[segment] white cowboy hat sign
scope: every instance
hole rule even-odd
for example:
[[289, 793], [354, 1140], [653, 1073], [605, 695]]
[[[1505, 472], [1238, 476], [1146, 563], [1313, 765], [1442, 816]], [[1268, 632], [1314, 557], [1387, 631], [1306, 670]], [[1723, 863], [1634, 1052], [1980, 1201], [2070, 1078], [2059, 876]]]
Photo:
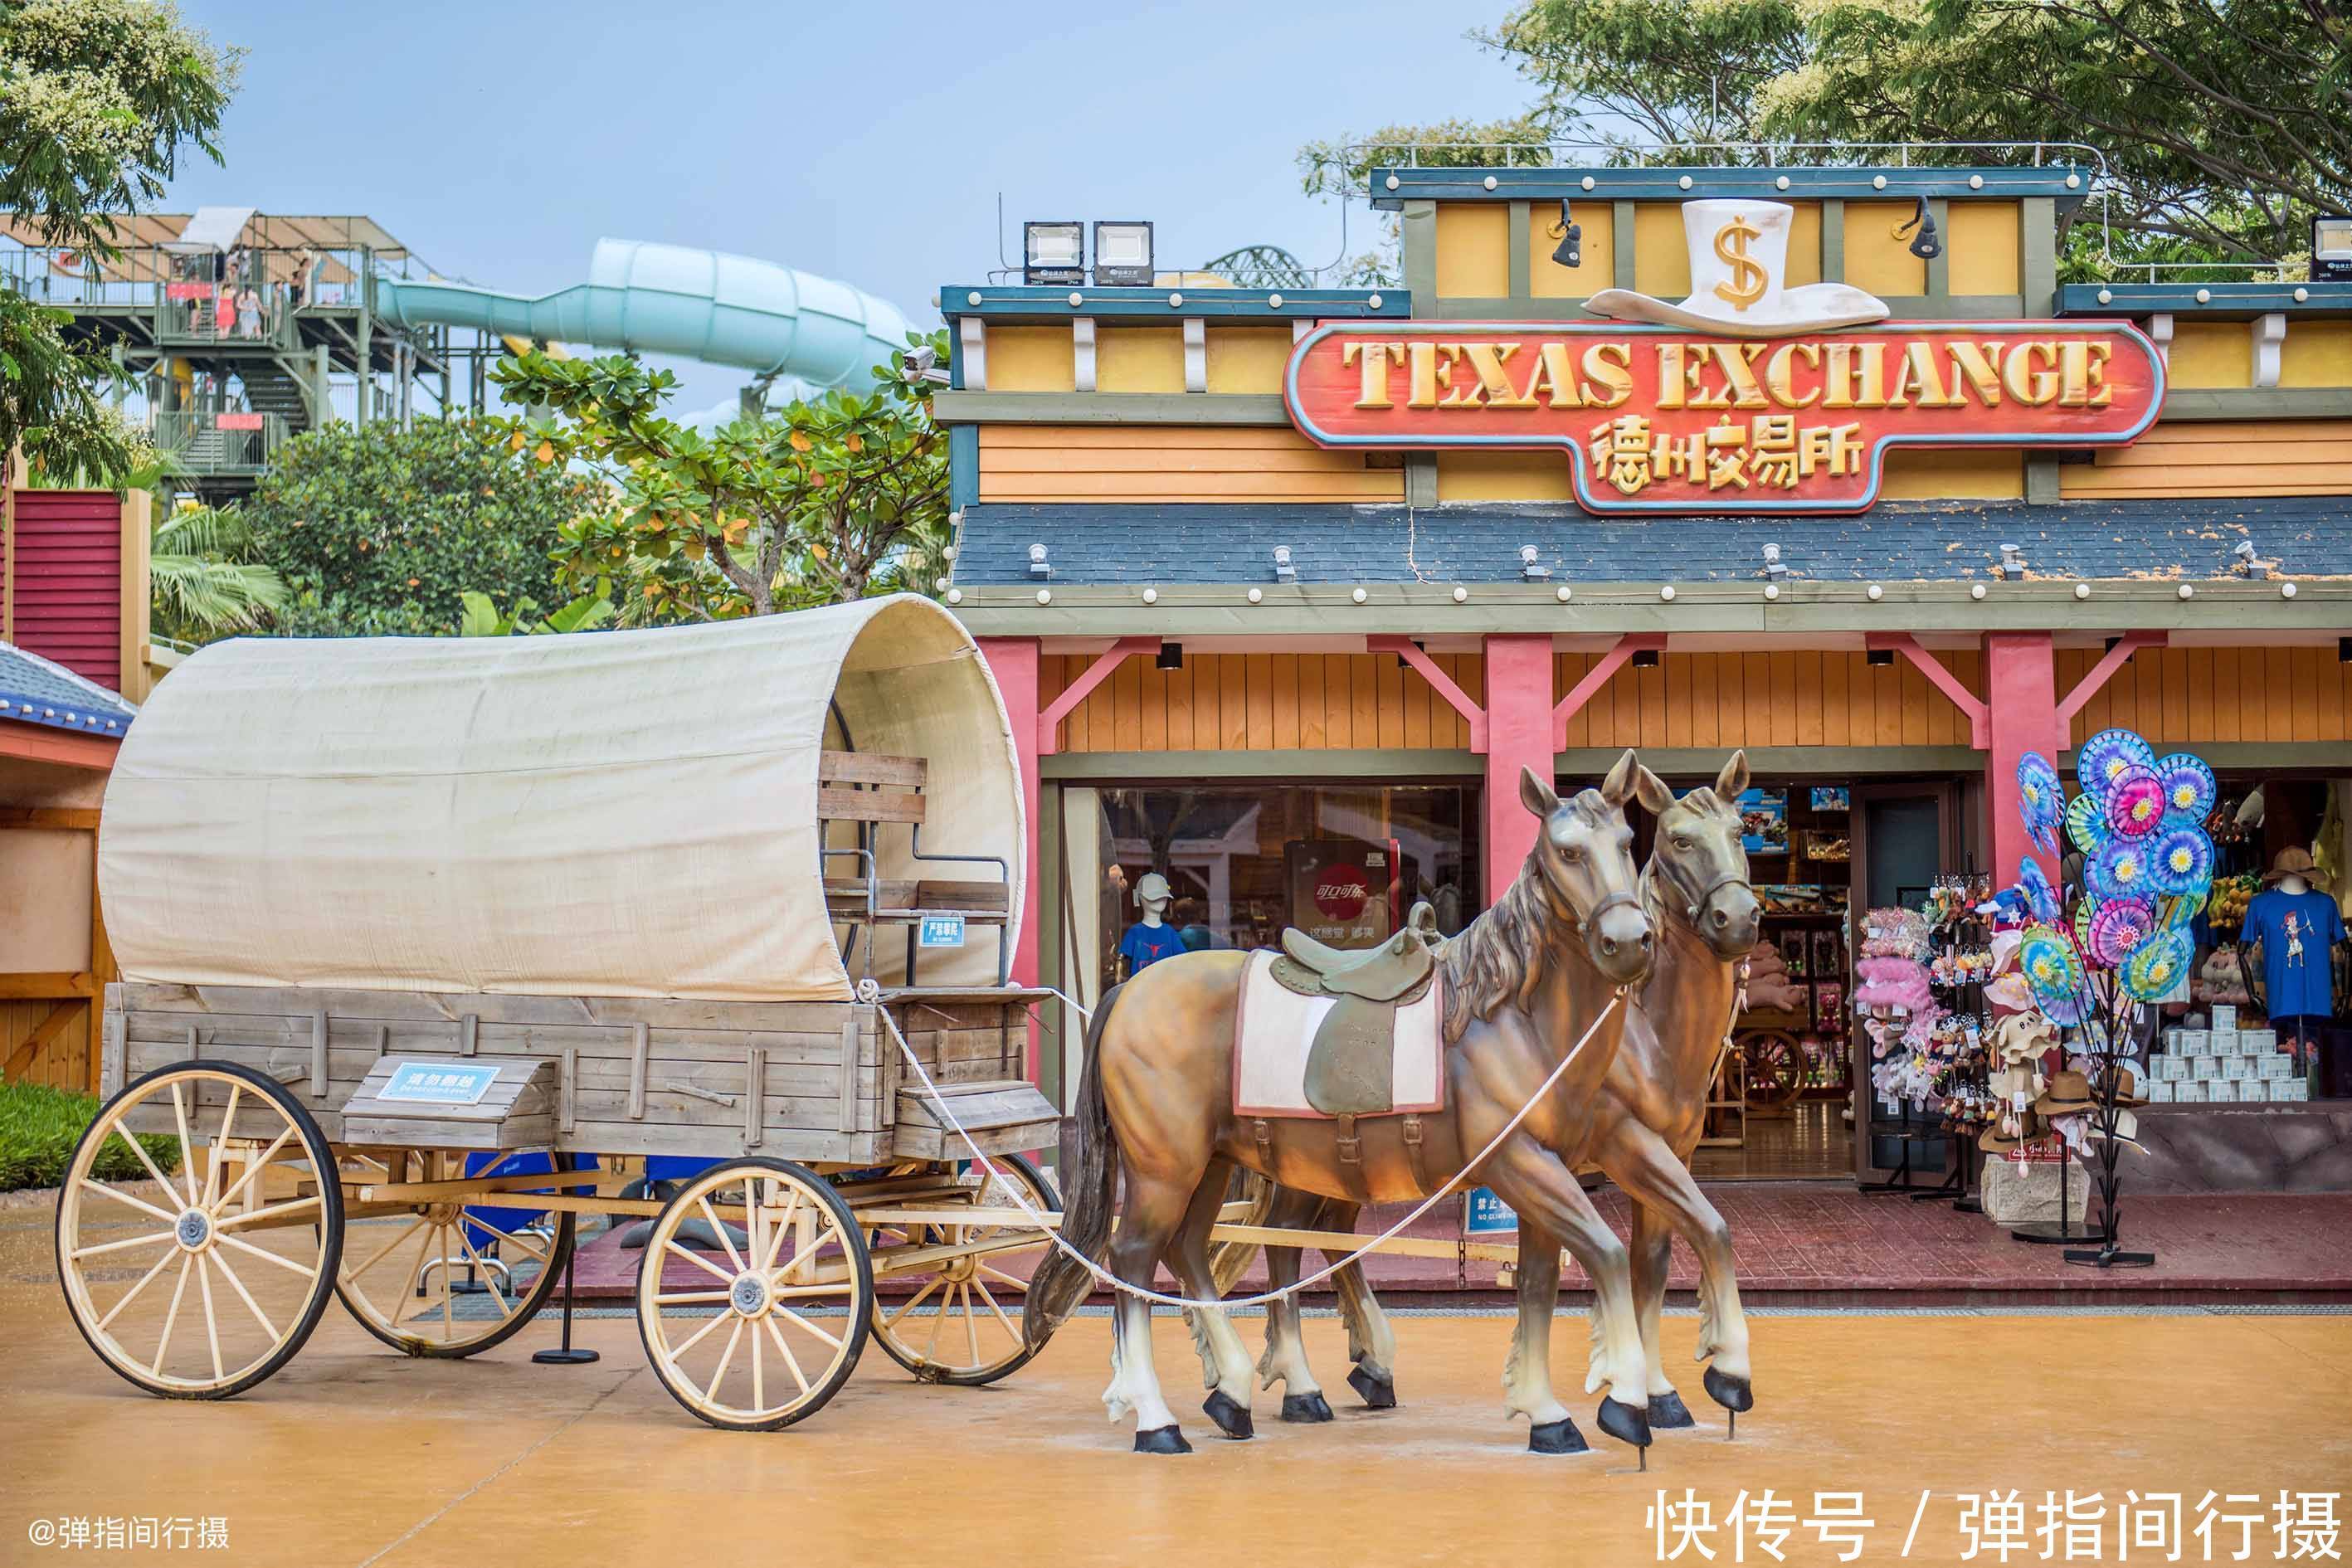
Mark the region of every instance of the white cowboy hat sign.
[[1740, 337], [1767, 337], [1875, 322], [1890, 315], [1884, 300], [1844, 283], [1785, 284], [1786, 265], [1793, 211], [1787, 204], [1758, 200], [1699, 199], [1682, 204], [1693, 293], [1678, 305], [1629, 289], [1601, 289], [1586, 300], [1586, 310], [1614, 320], [1670, 325]]

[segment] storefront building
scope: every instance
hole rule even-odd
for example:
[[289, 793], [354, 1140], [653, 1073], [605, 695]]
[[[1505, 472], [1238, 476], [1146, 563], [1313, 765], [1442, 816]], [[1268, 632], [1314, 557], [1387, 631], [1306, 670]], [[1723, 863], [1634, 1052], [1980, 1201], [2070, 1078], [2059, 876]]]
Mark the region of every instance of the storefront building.
[[[1750, 856], [1784, 970], [1748, 1026], [1777, 1085], [1727, 1092], [1722, 1173], [1885, 1175], [1900, 1154], [1850, 1121], [1852, 910], [1921, 899], [1938, 876], [2017, 871], [2016, 762], [2118, 725], [2206, 758], [2222, 780], [2224, 874], [2259, 869], [2293, 845], [2340, 872], [2352, 728], [2352, 281], [2058, 284], [2059, 226], [2086, 198], [2087, 170], [2042, 167], [1375, 169], [1370, 195], [1402, 221], [1403, 287], [1351, 290], [954, 282], [940, 290], [955, 353], [937, 413], [950, 426], [959, 523], [950, 602], [985, 647], [1029, 756], [1036, 889], [1017, 967], [1091, 1003], [1122, 973], [1124, 936], [1149, 917], [1190, 946], [1255, 946], [1293, 923], [1342, 943], [1377, 939], [1422, 898], [1453, 931], [1515, 875], [1534, 835], [1516, 783], [1523, 765], [1570, 786], [1594, 781], [1626, 746], [1680, 789], [1709, 780], [1735, 747], [1753, 769]], [[1079, 1034], [1065, 1018], [1040, 1052], [1049, 1092], [1074, 1078]], [[2263, 1111], [2314, 1119], [2323, 1142], [2352, 1144], [2326, 1100]], [[1160, 910], [1139, 906], [1147, 874], [1168, 880]]]

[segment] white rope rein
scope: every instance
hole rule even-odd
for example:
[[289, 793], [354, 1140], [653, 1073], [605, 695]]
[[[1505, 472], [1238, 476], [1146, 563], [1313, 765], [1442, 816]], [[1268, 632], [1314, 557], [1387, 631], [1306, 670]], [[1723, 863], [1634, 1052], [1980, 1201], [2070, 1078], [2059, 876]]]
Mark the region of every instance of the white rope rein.
[[[1579, 1040], [1571, 1046], [1542, 1084], [1457, 1175], [1439, 1187], [1392, 1226], [1346, 1257], [1284, 1288], [1244, 1298], [1195, 1300], [1124, 1282], [1062, 1237], [1056, 1226], [1030, 1205], [1012, 1183], [1005, 1185], [1014, 1206], [1037, 1224], [1050, 1242], [1104, 1285], [1153, 1303], [1185, 1309], [1237, 1309], [1269, 1304], [1320, 1283], [1400, 1236], [1453, 1191], [1456, 1184], [1485, 1163], [1546, 1097], [1591, 1039], [1622, 1002], [1626, 993], [1621, 985]], [[877, 1008], [939, 1114], [984, 1170], [995, 1167], [954, 1115], [887, 1006]], [[860, 1001], [877, 1002], [880, 988], [869, 977], [857, 983]]]

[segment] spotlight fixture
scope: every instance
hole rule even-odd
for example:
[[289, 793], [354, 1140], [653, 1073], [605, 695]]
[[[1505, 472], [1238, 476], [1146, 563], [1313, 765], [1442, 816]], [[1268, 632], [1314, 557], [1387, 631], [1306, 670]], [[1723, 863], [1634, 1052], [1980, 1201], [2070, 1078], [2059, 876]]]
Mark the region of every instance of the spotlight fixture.
[[1093, 280], [1097, 287], [1129, 286], [1149, 287], [1153, 281], [1153, 226], [1148, 221], [1097, 221], [1094, 225], [1094, 254]]
[[1931, 260], [1940, 256], [1944, 248], [1927, 198], [1923, 196], [1918, 199], [1916, 212], [1912, 218], [1894, 227], [1893, 236], [1898, 238], [1916, 228], [1916, 232], [1907, 247], [1910, 254], [1923, 260]]
[[1894, 666], [1895, 656], [1892, 649], [1871, 649], [1866, 651], [1865, 658], [1866, 666], [1874, 668], [1887, 668]]
[[2021, 546], [2005, 542], [1999, 545], [2000, 559], [1993, 569], [1996, 575], [2004, 579], [2022, 576], [2026, 569], [2026, 563], [2022, 557]]
[[2233, 548], [2232, 554], [2239, 567], [2249, 580], [2264, 580], [2270, 575], [2270, 564], [2258, 557], [2255, 544], [2250, 538], [2240, 541]]
[[1573, 221], [1570, 199], [1563, 197], [1560, 203], [1559, 221], [1549, 231], [1550, 236], [1560, 240], [1551, 257], [1555, 264], [1570, 268], [1580, 267], [1581, 226]]
[[1183, 648], [1180, 642], [1163, 641], [1155, 658], [1155, 667], [1162, 671], [1180, 670], [1183, 668]]
[[1776, 542], [1766, 542], [1762, 547], [1765, 574], [1770, 579], [1777, 579], [1784, 575], [1788, 570], [1782, 560], [1781, 546]]
[[1084, 224], [1074, 221], [1030, 221], [1024, 224], [1024, 280], [1025, 284], [1072, 287], [1086, 283]]
[[2312, 253], [2311, 276], [2315, 280], [2352, 281], [2352, 215], [2336, 214], [2315, 216], [2312, 224]]
[[1286, 584], [1296, 584], [1297, 574], [1291, 547], [1285, 545], [1277, 545], [1273, 548], [1272, 556], [1275, 577], [1277, 582]]
[[1054, 570], [1048, 561], [1048, 548], [1044, 542], [1034, 542], [1028, 549], [1028, 572], [1033, 578], [1050, 579], [1054, 574]]
[[1524, 581], [1534, 582], [1548, 580], [1550, 574], [1548, 567], [1540, 565], [1538, 547], [1533, 544], [1524, 544], [1519, 547], [1520, 574]]
[[1661, 663], [1661, 655], [1657, 649], [1640, 649], [1632, 654], [1629, 662], [1633, 668], [1657, 668]]

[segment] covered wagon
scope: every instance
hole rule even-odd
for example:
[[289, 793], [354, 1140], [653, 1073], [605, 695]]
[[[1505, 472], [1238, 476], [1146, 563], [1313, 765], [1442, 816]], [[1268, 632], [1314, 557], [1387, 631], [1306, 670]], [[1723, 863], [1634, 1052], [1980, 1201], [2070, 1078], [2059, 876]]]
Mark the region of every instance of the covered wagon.
[[899, 596], [691, 629], [477, 640], [234, 641], [200, 651], [157, 689], [110, 781], [100, 851], [100, 892], [122, 981], [106, 993], [103, 1110], [80, 1146], [58, 1202], [59, 1269], [79, 1330], [110, 1367], [158, 1394], [220, 1398], [266, 1379], [299, 1349], [334, 1295], [376, 1336], [412, 1355], [462, 1356], [496, 1345], [531, 1320], [563, 1274], [582, 1214], [644, 1220], [635, 1299], [647, 1354], [672, 1394], [714, 1425], [765, 1429], [813, 1414], [850, 1373], [869, 1331], [919, 1378], [985, 1383], [1023, 1361], [1016, 1298], [1056, 1202], [1024, 1152], [1055, 1142], [1055, 1113], [1024, 1075], [1029, 993], [1006, 982], [1023, 896], [1023, 797], [1002, 699], [968, 634], [930, 601]]

